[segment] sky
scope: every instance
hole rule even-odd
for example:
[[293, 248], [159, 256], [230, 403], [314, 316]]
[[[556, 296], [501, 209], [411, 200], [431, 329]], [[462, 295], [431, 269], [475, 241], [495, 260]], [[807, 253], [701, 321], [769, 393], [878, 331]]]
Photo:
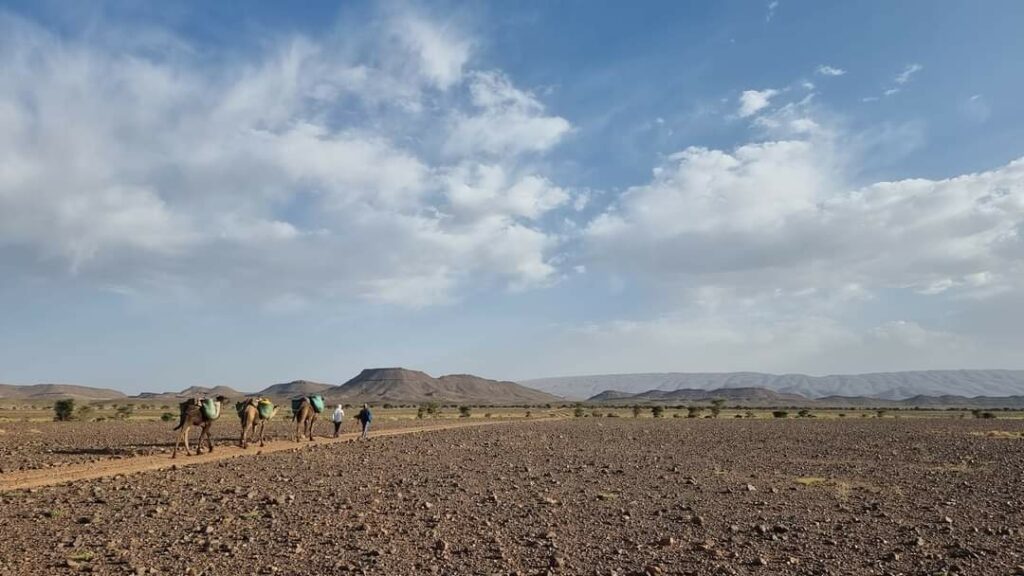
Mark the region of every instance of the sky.
[[390, 366], [509, 379], [604, 373], [743, 370], [816, 374], [959, 368], [1024, 368], [1024, 34], [1024, 3], [1014, 1], [782, 1], [625, 2], [537, 1], [485, 3], [347, 2], [0, 2], [0, 383], [62, 382], [113, 387], [129, 392], [222, 384], [248, 391], [299, 378], [340, 384], [365, 367]]

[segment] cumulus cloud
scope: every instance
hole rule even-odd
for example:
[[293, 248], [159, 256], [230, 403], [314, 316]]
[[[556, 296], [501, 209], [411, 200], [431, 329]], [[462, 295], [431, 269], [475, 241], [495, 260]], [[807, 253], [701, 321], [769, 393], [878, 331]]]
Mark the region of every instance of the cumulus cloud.
[[770, 105], [770, 102], [773, 97], [779, 94], [779, 91], [774, 89], [767, 89], [765, 90], [745, 90], [740, 96], [739, 101], [740, 105], [737, 114], [743, 118], [751, 116], [757, 113]]
[[803, 138], [746, 144], [730, 151], [691, 147], [667, 159], [647, 184], [630, 188], [615, 205], [593, 220], [584, 231], [593, 268], [628, 269], [644, 278], [690, 286], [720, 285], [749, 295], [814, 287], [820, 298], [859, 285], [870, 292], [905, 289], [934, 294], [948, 291], [980, 297], [1021, 285], [1024, 275], [1020, 222], [1024, 219], [1024, 158], [989, 171], [936, 180], [910, 179], [850, 187], [845, 174], [848, 141], [826, 131]]
[[548, 283], [557, 275], [553, 262], [558, 240], [536, 223], [541, 217], [568, 204], [569, 194], [547, 178], [533, 160], [556, 145], [572, 127], [566, 119], [547, 113], [541, 101], [501, 72], [470, 70], [472, 39], [451, 28], [414, 14], [397, 12], [327, 38], [290, 37], [268, 44], [264, 52], [209, 61], [177, 39], [178, 52], [158, 56], [131, 43], [58, 36], [28, 21], [5, 15], [0, 22], [0, 197], [0, 248], [19, 273], [61, 275], [69, 273], [136, 295], [166, 285], [188, 290], [215, 290], [261, 299], [269, 310], [290, 310], [313, 299], [359, 297], [401, 305], [420, 306], [453, 301], [467, 284], [494, 284], [517, 290]]

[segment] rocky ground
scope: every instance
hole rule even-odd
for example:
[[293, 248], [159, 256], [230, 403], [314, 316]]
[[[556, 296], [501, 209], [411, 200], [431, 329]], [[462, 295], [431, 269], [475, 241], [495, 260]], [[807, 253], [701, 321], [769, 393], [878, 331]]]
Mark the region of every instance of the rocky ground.
[[524, 422], [398, 436], [241, 458], [214, 464], [0, 494], [0, 574], [50, 574], [90, 572], [106, 574], [548, 574], [1024, 574], [1024, 446], [1022, 421], [867, 419], [849, 420], [720, 420], [583, 418], [551, 422]]
[[[109, 420], [101, 422], [0, 422], [0, 474], [23, 470], [38, 469], [105, 460], [169, 453], [173, 450], [176, 433], [171, 429], [178, 423], [148, 420]], [[232, 411], [216, 422], [211, 430], [215, 446], [238, 443], [240, 431], [240, 421]], [[293, 438], [296, 426], [286, 417], [273, 419], [266, 427], [265, 440]], [[393, 419], [377, 418], [372, 425], [374, 430], [423, 425], [436, 420]], [[318, 436], [327, 436], [333, 433], [333, 426], [324, 415], [317, 424], [314, 433]], [[357, 424], [352, 418], [344, 422], [343, 431], [356, 432]], [[200, 431], [194, 427], [189, 436], [193, 447]]]

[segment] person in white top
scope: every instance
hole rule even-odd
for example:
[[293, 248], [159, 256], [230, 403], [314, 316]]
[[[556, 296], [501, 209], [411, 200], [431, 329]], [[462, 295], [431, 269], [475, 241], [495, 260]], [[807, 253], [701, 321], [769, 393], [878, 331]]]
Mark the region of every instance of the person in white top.
[[344, 412], [343, 408], [341, 404], [338, 404], [332, 416], [332, 421], [334, 425], [334, 438], [339, 437], [340, 430], [343, 422], [344, 416]]

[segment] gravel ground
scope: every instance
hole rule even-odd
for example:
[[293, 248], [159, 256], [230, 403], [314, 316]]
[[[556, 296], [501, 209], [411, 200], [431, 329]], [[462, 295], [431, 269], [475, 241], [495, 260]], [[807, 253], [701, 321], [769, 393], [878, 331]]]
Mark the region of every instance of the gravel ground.
[[88, 571], [104, 574], [414, 574], [1024, 574], [1024, 441], [989, 432], [1023, 432], [1022, 421], [910, 420], [674, 420], [589, 418], [554, 422], [525, 422], [406, 435], [235, 459], [218, 463], [0, 495], [0, 574], [55, 574]]

